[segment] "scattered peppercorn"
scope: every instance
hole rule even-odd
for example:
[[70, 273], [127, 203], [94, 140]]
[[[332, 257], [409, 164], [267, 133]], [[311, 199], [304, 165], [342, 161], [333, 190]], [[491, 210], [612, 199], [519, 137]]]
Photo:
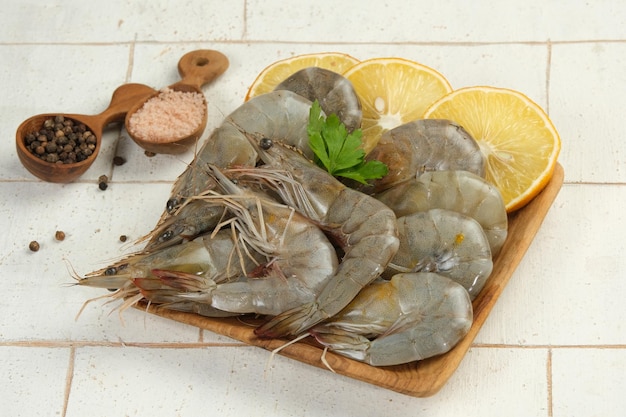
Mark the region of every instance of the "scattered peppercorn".
[[90, 157], [95, 150], [97, 141], [95, 135], [83, 124], [60, 115], [45, 120], [40, 130], [29, 133], [25, 136], [24, 141], [26, 147], [32, 154], [45, 161], [56, 164], [67, 164], [80, 162]]
[[126, 163], [126, 159], [120, 156], [115, 156], [113, 160], [114, 165], [119, 166], [120, 166]]
[[36, 241], [31, 241], [29, 245], [29, 249], [34, 252], [37, 252], [40, 248], [40, 246], [38, 242]]
[[119, 240], [122, 242], [126, 242], [127, 238], [127, 236], [125, 235], [120, 235]]
[[62, 231], [56, 231], [55, 235], [55, 239], [59, 241], [63, 241], [65, 238], [65, 233]]
[[153, 157], [157, 154], [156, 153], [149, 151], [145, 150], [147, 151], [144, 152], [147, 157]]
[[105, 175], [101, 175], [98, 180], [99, 182], [99, 189], [103, 191], [107, 189], [108, 185], [108, 177]]

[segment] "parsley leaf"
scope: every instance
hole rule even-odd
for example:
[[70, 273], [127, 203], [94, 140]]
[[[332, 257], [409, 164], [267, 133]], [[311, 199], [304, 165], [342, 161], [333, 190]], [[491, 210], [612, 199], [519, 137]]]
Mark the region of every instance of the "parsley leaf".
[[321, 167], [326, 169], [331, 175], [345, 177], [366, 184], [368, 179], [379, 179], [388, 173], [387, 165], [379, 161], [365, 161], [365, 151], [360, 147], [361, 143], [362, 132], [359, 128], [348, 134], [345, 126], [336, 115], [332, 114], [325, 118], [321, 113], [319, 102], [315, 99], [310, 111], [307, 129], [309, 137], [309, 145], [316, 157], [316, 163]]

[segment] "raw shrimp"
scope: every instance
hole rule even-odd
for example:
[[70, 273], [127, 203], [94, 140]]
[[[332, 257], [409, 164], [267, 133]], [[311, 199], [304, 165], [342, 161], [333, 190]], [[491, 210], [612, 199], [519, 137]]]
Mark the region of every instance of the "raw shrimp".
[[433, 208], [438, 208], [456, 211], [473, 218], [481, 225], [488, 239], [493, 257], [498, 254], [507, 237], [508, 219], [503, 199], [498, 189], [483, 178], [467, 171], [455, 170], [457, 171], [437, 171], [425, 172], [417, 178], [412, 178], [374, 196], [391, 208], [398, 217]]
[[399, 249], [382, 276], [388, 278], [400, 272], [435, 272], [445, 276], [462, 285], [468, 292], [472, 300], [479, 293], [491, 273], [493, 265], [489, 243], [479, 223], [472, 218], [453, 211], [442, 209], [433, 209], [423, 212], [419, 212], [398, 218], [397, 222], [400, 239]]
[[[250, 175], [258, 175], [278, 192], [286, 202], [320, 225], [337, 243], [344, 253], [336, 273], [325, 285], [322, 291], [313, 302], [303, 304], [272, 319], [254, 332], [261, 337], [276, 337], [299, 334], [317, 323], [334, 315], [349, 303], [363, 287], [379, 276], [397, 251], [399, 243], [395, 215], [389, 208], [377, 200], [360, 192], [347, 187], [294, 150], [266, 138], [258, 144], [253, 141], [267, 168], [248, 170]], [[290, 174], [281, 175], [282, 171]]]
[[255, 267], [254, 259], [247, 257], [238, 257], [232, 235], [229, 230], [220, 230], [212, 235], [204, 235], [183, 244], [148, 253], [141, 252], [133, 254], [107, 267], [88, 274], [86, 278], [80, 281], [81, 285], [104, 288], [117, 288], [126, 281], [141, 277], [151, 277], [153, 270], [168, 270], [184, 272], [208, 278], [217, 283], [229, 280], [241, 274], [243, 270]]
[[311, 101], [293, 92], [284, 90], [272, 92], [254, 97], [228, 115], [220, 126], [216, 128], [198, 152], [192, 162], [178, 179], [172, 190], [172, 195], [167, 208], [171, 212], [181, 203], [181, 199], [200, 194], [206, 190], [210, 175], [205, 168], [210, 164], [222, 168], [234, 166], [254, 166], [258, 158], [255, 148], [249, 143], [248, 134], [260, 138], [267, 137], [276, 139], [297, 147], [312, 157], [312, 151], [308, 150], [308, 135], [307, 130]]
[[[158, 278], [158, 271], [178, 272], [192, 276], [196, 291], [205, 291], [215, 285], [232, 280], [255, 268], [262, 259], [260, 255], [241, 256], [240, 252], [236, 250], [231, 230], [220, 230], [213, 235], [205, 235], [185, 243], [149, 253], [140, 253], [134, 254], [112, 265], [88, 275], [78, 281], [79, 285], [103, 288], [119, 288], [120, 290], [111, 297], [116, 298], [128, 298], [135, 295], [147, 299], [151, 302], [164, 305], [169, 309], [195, 312], [202, 315], [217, 316], [228, 315], [205, 304], [194, 303], [181, 297], [181, 290], [165, 286]], [[157, 286], [161, 291], [154, 291]]]
[[268, 93], [252, 98], [228, 115], [220, 126], [215, 129], [196, 155], [193, 161], [179, 177], [173, 187], [171, 196], [167, 202], [165, 212], [154, 230], [143, 239], [149, 240], [145, 250], [153, 250], [175, 244], [196, 236], [214, 227], [219, 219], [220, 212], [213, 206], [207, 208], [204, 201], [197, 199], [190, 202], [192, 206], [179, 211], [185, 201], [210, 189], [215, 189], [216, 185], [208, 171], [207, 166], [212, 165], [222, 168], [237, 166], [255, 166], [258, 156], [247, 136], [275, 138], [298, 148], [312, 157], [312, 152], [309, 148], [307, 128], [311, 102], [298, 94], [286, 90]]
[[365, 287], [350, 304], [335, 316], [309, 330], [309, 334], [331, 351], [374, 366], [396, 365], [423, 359], [445, 353], [453, 347], [469, 332], [473, 319], [473, 308], [468, 294], [462, 286], [447, 278], [434, 273], [407, 273], [394, 275], [389, 281], [379, 280]]
[[292, 91], [312, 101], [318, 100], [321, 108], [327, 115], [336, 114], [349, 132], [361, 127], [362, 113], [360, 101], [352, 84], [348, 79], [337, 73], [320, 67], [308, 67], [296, 72], [280, 83], [274, 90], [287, 90]]
[[389, 171], [386, 176], [378, 180], [374, 180], [371, 185], [358, 188], [370, 193], [374, 193], [382, 191], [410, 178], [416, 177], [426, 171], [443, 170], [464, 170], [472, 172], [482, 177], [485, 175], [485, 158], [476, 140], [464, 129], [452, 121], [440, 119], [420, 119], [399, 126], [384, 133], [377, 145], [367, 156], [368, 160], [379, 160], [388, 166]]
[[[198, 312], [203, 304], [222, 312], [276, 315], [283, 311], [312, 301], [337, 270], [338, 262], [334, 247], [316, 225], [293, 209], [254, 192], [242, 189], [232, 182], [213, 165], [208, 165], [206, 169], [225, 194], [221, 195], [214, 192], [195, 197], [225, 207], [233, 214], [224, 224], [237, 232], [238, 252], [252, 254], [257, 264], [251, 271], [243, 265], [236, 277], [229, 273], [226, 282], [217, 282], [205, 273], [199, 273], [196, 266], [202, 255], [189, 257], [167, 257], [170, 264], [151, 264], [145, 271], [137, 270], [134, 264], [126, 266], [124, 270], [138, 271], [131, 274], [132, 280], [144, 297], [153, 302], [180, 303], [187, 309], [195, 303]], [[163, 253], [174, 253], [198, 241], [198, 239], [165, 249]], [[215, 260], [217, 267], [229, 271], [229, 264], [223, 264], [230, 257], [222, 254], [224, 259]], [[91, 277], [78, 283], [88, 285], [97, 280]], [[155, 259], [161, 251], [146, 255], [150, 259]], [[202, 243], [211, 243], [210, 239], [203, 237]], [[104, 274], [100, 280], [112, 279]], [[259, 256], [263, 256], [263, 263], [258, 263]], [[240, 272], [248, 270], [246, 276]]]

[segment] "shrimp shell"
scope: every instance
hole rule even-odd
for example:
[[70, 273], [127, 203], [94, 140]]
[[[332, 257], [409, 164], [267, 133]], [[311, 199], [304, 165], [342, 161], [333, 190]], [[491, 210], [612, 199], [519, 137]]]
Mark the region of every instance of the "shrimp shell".
[[424, 359], [447, 352], [469, 332], [473, 319], [472, 305], [467, 292], [462, 286], [443, 276], [433, 273], [407, 273], [394, 275], [389, 281], [379, 280], [365, 287], [351, 303], [335, 316], [311, 329], [309, 333], [320, 343], [334, 352], [374, 366], [396, 365]]
[[341, 75], [330, 70], [318, 67], [308, 67], [296, 72], [280, 83], [274, 90], [290, 90], [312, 101], [318, 100], [321, 108], [327, 115], [336, 114], [349, 132], [361, 127], [362, 116], [361, 103], [351, 82]]
[[113, 285], [126, 288], [130, 280], [146, 299], [165, 308], [196, 312], [207, 315], [222, 316], [231, 313], [249, 313], [275, 315], [313, 300], [323, 288], [327, 280], [334, 276], [338, 266], [337, 252], [323, 232], [312, 222], [289, 207], [239, 187], [232, 183], [213, 166], [208, 166], [218, 184], [230, 193], [225, 195], [212, 193], [198, 197], [224, 207], [233, 213], [226, 224], [234, 230], [221, 229], [212, 234], [202, 236], [191, 241], [146, 254], [135, 254], [118, 265], [98, 271], [79, 281], [79, 285], [109, 288]]
[[[300, 334], [315, 324], [336, 314], [352, 300], [364, 286], [376, 279], [383, 271], [398, 249], [399, 242], [395, 214], [385, 205], [372, 197], [347, 187], [297, 152], [279, 143], [263, 141], [262, 146], [253, 142], [266, 165], [255, 172], [299, 211], [314, 221], [331, 236], [344, 252], [336, 274], [326, 284], [314, 301], [275, 317], [254, 332], [260, 337], [275, 337]], [[289, 173], [290, 178], [277, 176], [272, 170], [278, 170]]]
[[489, 241], [491, 252], [494, 257], [499, 253], [506, 239], [508, 232], [508, 219], [503, 199], [498, 189], [483, 178], [470, 172], [457, 170], [458, 171], [434, 171], [424, 173], [417, 178], [412, 178], [374, 196], [392, 209], [398, 217], [435, 208], [445, 209], [455, 211], [473, 218], [481, 225]]
[[399, 272], [435, 272], [445, 276], [462, 285], [473, 300], [483, 287], [493, 268], [492, 257], [488, 241], [480, 224], [472, 218], [453, 211], [442, 209], [432, 209], [425, 212], [419, 212], [398, 218], [398, 231], [400, 238], [400, 247], [382, 277], [388, 278]]
[[226, 282], [238, 276], [246, 269], [252, 269], [256, 264], [253, 258], [245, 257], [238, 258], [238, 253], [234, 251], [233, 239], [230, 230], [221, 230], [212, 235], [204, 235], [182, 244], [147, 253], [143, 252], [134, 253], [115, 263], [105, 268], [89, 273], [86, 277], [79, 281], [80, 285], [103, 288], [118, 288], [125, 282], [137, 278], [153, 277], [153, 270], [167, 270], [183, 272], [205, 277], [216, 283]]
[[485, 177], [485, 158], [476, 140], [461, 126], [451, 121], [442, 119], [420, 119], [399, 126], [384, 133], [377, 145], [367, 156], [366, 160], [378, 160], [386, 164], [389, 170], [386, 176], [378, 180], [374, 180], [371, 185], [359, 188], [369, 193], [375, 193], [383, 191], [401, 182], [420, 175], [426, 171], [445, 170], [463, 170], [472, 172], [481, 177]]
[[[335, 250], [322, 231], [312, 222], [289, 207], [278, 203], [257, 192], [241, 188], [224, 175], [216, 166], [208, 165], [209, 172], [225, 194], [212, 194], [197, 197], [226, 207], [232, 215], [226, 223], [239, 232], [238, 240], [246, 245], [245, 252], [260, 254], [268, 258], [246, 274], [223, 284], [201, 286], [201, 291], [182, 293], [181, 298], [203, 304], [209, 304], [216, 309], [233, 313], [248, 313], [276, 315], [283, 311], [313, 300], [336, 271], [338, 262]], [[197, 290], [196, 277], [176, 272], [160, 271], [157, 275], [166, 286], [188, 290]]]
[[[254, 97], [229, 114], [219, 127], [215, 129], [196, 155], [193, 161], [179, 177], [173, 187], [166, 209], [154, 230], [143, 239], [148, 240], [146, 250], [153, 250], [180, 243], [211, 229], [219, 221], [221, 212], [213, 206], [207, 207], [202, 200], [187, 201], [191, 197], [216, 188], [216, 184], [208, 171], [209, 164], [224, 168], [240, 166], [255, 166], [258, 160], [258, 154], [247, 138], [253, 137], [257, 140], [267, 137], [282, 141], [301, 150], [310, 157], [314, 155], [308, 146], [308, 136], [307, 129], [311, 102], [298, 94], [285, 90], [272, 92]], [[185, 202], [194, 206], [180, 210]]]
[[249, 134], [258, 140], [265, 137], [282, 141], [301, 150], [311, 157], [314, 155], [308, 146], [308, 135], [307, 130], [311, 101], [291, 91], [283, 90], [263, 94], [252, 98], [230, 113], [219, 127], [215, 129], [196, 155], [193, 161], [178, 179], [173, 187], [172, 198], [195, 196], [207, 190], [207, 184], [211, 180], [206, 168], [209, 164], [221, 168], [226, 168], [234, 166], [254, 166], [258, 159], [258, 155], [248, 139]]

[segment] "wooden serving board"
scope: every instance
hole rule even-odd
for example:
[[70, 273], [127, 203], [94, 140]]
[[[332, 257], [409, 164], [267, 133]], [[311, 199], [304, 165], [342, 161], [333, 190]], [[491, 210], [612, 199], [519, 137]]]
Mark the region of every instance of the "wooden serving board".
[[[557, 164], [552, 179], [543, 191], [526, 206], [509, 216], [509, 231], [507, 239], [499, 255], [495, 260], [492, 274], [482, 290], [473, 303], [474, 313], [473, 325], [466, 337], [447, 353], [424, 360], [401, 365], [382, 367], [374, 367], [327, 351], [326, 360], [335, 372], [353, 378], [414, 397], [426, 397], [437, 393], [445, 384], [458, 367], [517, 266], [525, 254], [562, 185], [564, 176], [564, 171], [561, 165]], [[254, 327], [250, 324], [261, 324], [261, 321], [243, 320], [234, 318], [220, 319], [203, 317], [195, 314], [171, 311], [143, 304], [136, 307], [160, 316], [208, 330], [240, 341], [244, 343], [272, 350], [284, 345], [287, 341], [282, 339], [266, 340], [257, 338], [253, 333]], [[321, 361], [323, 350], [310, 337], [280, 350], [281, 355], [324, 369], [328, 369]]]

